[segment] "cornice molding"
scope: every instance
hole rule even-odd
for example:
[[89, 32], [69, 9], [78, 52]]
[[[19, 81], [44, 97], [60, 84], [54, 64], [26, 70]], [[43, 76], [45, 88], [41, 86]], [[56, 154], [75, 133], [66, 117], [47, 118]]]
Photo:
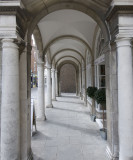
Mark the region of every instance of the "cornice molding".
[[[23, 9], [19, 7], [21, 6], [0, 6], [0, 15], [10, 15], [8, 16], [12, 15], [16, 16], [16, 33], [18, 33], [22, 39], [24, 39], [27, 28], [27, 23], [30, 18], [29, 14]], [[6, 33], [6, 37], [8, 34], [10, 33]], [[4, 36], [3, 34], [2, 38]]]
[[133, 5], [124, 5], [126, 6], [122, 5], [118, 5], [120, 6], [111, 6], [107, 12], [106, 15], [106, 20], [109, 21], [110, 21], [112, 17], [116, 14], [133, 14]]
[[118, 37], [132, 37], [133, 29], [132, 24], [130, 24], [130, 20], [128, 24], [127, 19], [126, 22], [125, 24], [123, 19], [123, 24], [120, 20], [120, 18], [124, 15], [125, 20], [125, 16], [129, 17], [127, 16], [133, 15], [133, 5], [128, 5], [122, 6], [124, 5], [120, 5], [118, 6], [112, 6], [108, 11], [106, 15], [106, 19], [109, 25], [111, 38], [111, 42], [112, 42]]

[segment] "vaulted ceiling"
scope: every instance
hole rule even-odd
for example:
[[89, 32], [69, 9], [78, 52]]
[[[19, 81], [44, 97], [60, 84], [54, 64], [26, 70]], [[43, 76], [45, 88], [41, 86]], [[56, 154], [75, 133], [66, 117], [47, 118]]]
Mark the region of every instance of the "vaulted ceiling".
[[[40, 45], [42, 43], [43, 57], [45, 54], [49, 60], [49, 63], [53, 63], [58, 65], [64, 61], [68, 61], [68, 60], [72, 61], [80, 66], [84, 62], [85, 64], [86, 53], [93, 54], [92, 51], [95, 39], [97, 27], [101, 28], [102, 26], [106, 28], [104, 25], [104, 18], [107, 11], [110, 5], [111, 0], [82, 0], [84, 1], [78, 0], [61, 0], [63, 1], [57, 0], [22, 0], [22, 1], [24, 7], [32, 18], [31, 23], [31, 31], [34, 30], [36, 42]], [[39, 36], [40, 38], [36, 38]]]

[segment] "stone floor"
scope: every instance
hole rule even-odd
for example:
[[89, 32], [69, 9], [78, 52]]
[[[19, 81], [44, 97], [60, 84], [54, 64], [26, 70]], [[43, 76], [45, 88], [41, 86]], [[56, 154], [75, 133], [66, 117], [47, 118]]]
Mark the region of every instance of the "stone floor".
[[46, 114], [47, 120], [42, 122], [37, 122], [37, 132], [32, 138], [32, 149], [34, 156], [34, 160], [105, 160], [106, 158], [105, 151], [106, 145], [106, 141], [102, 140], [99, 133], [99, 129], [96, 123], [95, 123], [90, 120], [88, 108], [84, 106], [81, 100], [80, 100], [76, 97], [72, 95], [63, 95], [62, 97], [58, 97], [57, 99], [58, 100], [53, 102], [53, 104], [54, 108], [47, 108], [46, 110]]

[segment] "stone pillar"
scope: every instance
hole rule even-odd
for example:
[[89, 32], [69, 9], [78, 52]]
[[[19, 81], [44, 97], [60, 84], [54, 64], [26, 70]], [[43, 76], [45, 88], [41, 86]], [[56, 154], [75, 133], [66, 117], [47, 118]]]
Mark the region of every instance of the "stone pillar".
[[38, 99], [37, 114], [37, 119], [40, 120], [45, 120], [45, 108], [44, 105], [45, 107], [44, 101], [45, 103], [44, 98], [45, 98], [44, 95], [44, 85], [45, 87], [44, 82], [44, 62], [38, 62], [37, 64], [38, 78]]
[[27, 97], [28, 103], [27, 118], [27, 149], [28, 159], [32, 159], [31, 143], [31, 53], [32, 47], [29, 43], [27, 46]]
[[81, 67], [79, 67], [79, 86], [80, 90], [79, 88], [80, 94], [80, 98], [82, 101], [82, 74]]
[[61, 95], [61, 82], [60, 77], [60, 73], [59, 71], [58, 78], [58, 91], [60, 97]]
[[2, 95], [1, 114], [1, 160], [19, 160], [20, 158], [20, 103], [19, 98], [20, 100], [19, 93], [19, 56], [18, 47], [13, 41], [13, 39], [3, 39], [2, 42], [2, 90]]
[[[94, 86], [95, 86], [95, 71], [94, 66], [95, 68], [94, 64], [94, 60], [92, 60], [91, 69], [89, 68], [91, 71], [89, 73], [91, 74], [88, 76], [91, 76], [91, 85]], [[96, 115], [95, 102], [95, 101], [96, 100], [92, 99], [92, 113], [91, 111], [92, 115]], [[90, 85], [90, 84], [89, 83], [89, 85]]]
[[111, 43], [111, 45], [106, 48], [105, 59], [106, 78], [106, 106], [107, 130], [107, 150], [106, 148], [107, 155], [110, 160], [118, 160], [119, 158], [119, 145], [118, 128], [118, 83], [117, 66], [117, 58], [116, 43]]
[[20, 58], [20, 70], [19, 68], [20, 77], [19, 82], [20, 80], [20, 145], [21, 143], [20, 148], [20, 159], [23, 160], [27, 160], [27, 110], [28, 106], [27, 97], [27, 51], [26, 49], [21, 53]]
[[55, 101], [56, 101], [56, 87], [55, 84], [56, 86], [55, 79], [55, 69], [52, 69], [52, 100]]
[[76, 96], [80, 95], [79, 94], [79, 86], [78, 82], [80, 82], [78, 80], [79, 76], [78, 75], [78, 71], [76, 71], [76, 76], [75, 74], [76, 78]]
[[[2, 50], [1, 41], [0, 44], [0, 123], [1, 121], [1, 101], [2, 87]], [[1, 135], [1, 122], [0, 124], [0, 137]]]
[[52, 108], [53, 107], [52, 102], [52, 92], [51, 79], [51, 67], [47, 66], [47, 94], [46, 92], [47, 99], [47, 103], [46, 107], [48, 108]]
[[56, 89], [56, 96], [58, 96], [58, 80], [57, 71], [55, 71], [55, 77]]
[[87, 103], [87, 99], [86, 88], [86, 70], [87, 69], [83, 68], [82, 73], [82, 84], [83, 96], [84, 104], [86, 107]]
[[133, 116], [133, 73], [132, 54], [131, 39], [129, 38], [121, 38], [116, 41], [117, 45], [117, 49], [118, 65], [118, 108], [119, 118], [118, 122], [119, 126], [119, 160], [129, 160], [133, 159]]

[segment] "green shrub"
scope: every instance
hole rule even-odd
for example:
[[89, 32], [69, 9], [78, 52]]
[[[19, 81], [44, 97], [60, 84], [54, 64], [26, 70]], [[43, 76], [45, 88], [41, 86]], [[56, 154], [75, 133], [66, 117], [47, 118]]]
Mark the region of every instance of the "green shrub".
[[105, 107], [106, 105], [106, 93], [105, 88], [102, 88], [98, 89], [95, 93], [95, 99], [99, 105], [100, 103], [101, 105], [103, 108], [103, 109], [107, 107]]
[[91, 86], [87, 88], [87, 95], [92, 98], [94, 99], [95, 97], [95, 92], [97, 91], [97, 87], [91, 87]]

